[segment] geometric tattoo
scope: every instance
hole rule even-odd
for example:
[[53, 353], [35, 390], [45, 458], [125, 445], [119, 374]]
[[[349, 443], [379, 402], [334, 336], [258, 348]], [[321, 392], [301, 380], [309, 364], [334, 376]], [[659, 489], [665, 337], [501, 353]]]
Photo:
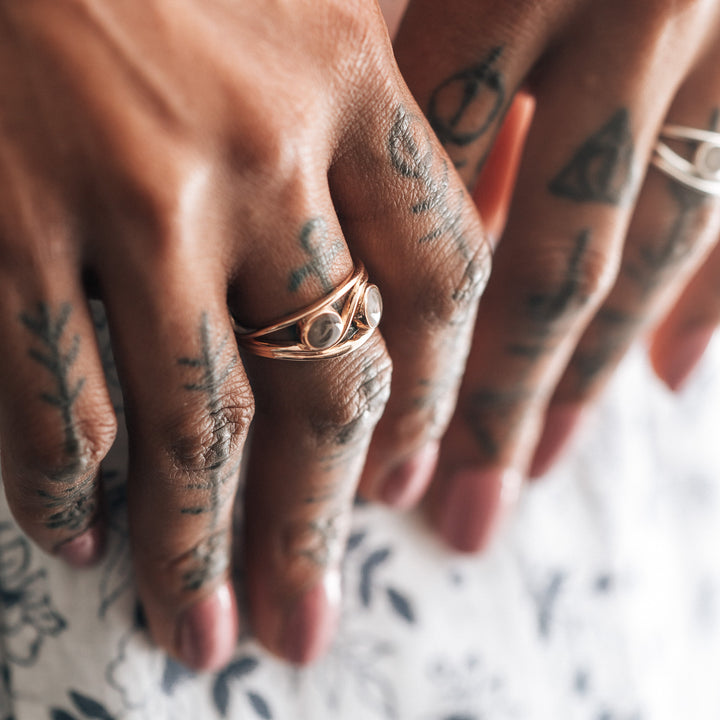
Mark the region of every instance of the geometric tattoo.
[[557, 196], [566, 198], [577, 202], [595, 202], [618, 205], [623, 201], [626, 189], [631, 185], [634, 147], [630, 124], [629, 111], [625, 108], [620, 108], [609, 121], [587, 139], [567, 164], [549, 184], [550, 191]]

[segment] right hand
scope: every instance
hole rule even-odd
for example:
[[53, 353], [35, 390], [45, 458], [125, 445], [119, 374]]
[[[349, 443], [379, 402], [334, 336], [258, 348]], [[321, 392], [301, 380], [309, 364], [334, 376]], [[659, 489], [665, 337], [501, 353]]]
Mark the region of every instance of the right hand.
[[[297, 662], [307, 661], [323, 650], [337, 610], [338, 570], [356, 484], [377, 422], [392, 387], [394, 436], [403, 437], [401, 452], [373, 466], [393, 493], [393, 478], [417, 471], [416, 450], [430, 473], [434, 450], [448, 420], [469, 344], [477, 300], [488, 275], [489, 254], [474, 206], [399, 75], [377, 5], [363, 0], [178, 0], [25, 0], [0, 3], [0, 437], [4, 488], [17, 521], [40, 546], [80, 566], [97, 559], [102, 539], [99, 469], [117, 430], [87, 305], [87, 287], [93, 287], [105, 305], [123, 390], [130, 441], [128, 490], [132, 550], [140, 595], [155, 641], [194, 669], [217, 667], [230, 657], [236, 636], [235, 597], [230, 577], [232, 506], [248, 428], [254, 416], [245, 501], [245, 567], [254, 632], [272, 651]], [[337, 359], [297, 363], [238, 355], [227, 305], [243, 326], [260, 327], [321, 298], [351, 272], [354, 260], [362, 260], [383, 293], [386, 308], [381, 330], [361, 350]]]

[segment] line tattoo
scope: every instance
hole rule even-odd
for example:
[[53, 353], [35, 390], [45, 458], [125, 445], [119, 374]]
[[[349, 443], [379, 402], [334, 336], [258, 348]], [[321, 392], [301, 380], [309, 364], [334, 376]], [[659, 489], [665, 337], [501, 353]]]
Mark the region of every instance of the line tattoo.
[[621, 108], [611, 117], [609, 121], [587, 139], [574, 154], [568, 163], [549, 184], [549, 189], [554, 195], [578, 202], [595, 202], [613, 205], [620, 205], [626, 197], [626, 191], [632, 186], [632, 169], [634, 150], [634, 144], [630, 124], [630, 114], [626, 108]]
[[463, 278], [453, 294], [453, 300], [459, 303], [476, 296], [487, 281], [490, 267], [489, 248], [484, 246], [486, 254], [473, 257], [467, 235], [464, 216], [465, 207], [470, 201], [465, 190], [460, 186], [456, 192], [451, 192], [449, 167], [446, 158], [436, 158], [429, 135], [418, 118], [410, 116], [402, 106], [397, 110], [388, 140], [388, 148], [392, 166], [401, 177], [416, 184], [421, 198], [411, 205], [411, 212], [418, 216], [425, 216], [430, 224], [430, 229], [418, 239], [418, 243], [432, 242], [446, 236], [454, 242], [461, 257], [467, 263]]
[[[487, 388], [479, 388], [472, 392], [464, 401], [463, 415], [468, 427], [473, 435], [480, 450], [491, 460], [495, 459], [499, 456], [500, 445], [504, 438], [511, 430], [510, 426], [513, 415], [521, 404], [531, 398], [531, 391], [521, 386], [510, 390], [502, 390]], [[494, 426], [503, 429], [502, 434], [490, 427]]]
[[342, 253], [345, 245], [338, 237], [329, 245], [328, 240], [327, 224], [323, 218], [318, 217], [312, 219], [305, 223], [300, 233], [299, 241], [304, 252], [311, 258], [305, 265], [291, 272], [288, 282], [288, 288], [290, 292], [296, 292], [308, 277], [315, 277], [320, 283], [324, 293], [328, 295], [335, 287], [331, 273], [332, 265], [337, 256]]
[[[505, 82], [502, 73], [495, 67], [503, 52], [502, 45], [492, 48], [482, 61], [455, 73], [442, 82], [432, 93], [428, 105], [427, 118], [441, 143], [452, 156], [455, 149], [469, 146], [486, 133], [500, 116], [506, 100]], [[455, 166], [459, 168], [466, 166], [467, 159], [454, 159]]]
[[578, 233], [572, 253], [569, 258], [563, 283], [555, 293], [542, 294], [538, 293], [529, 295], [526, 299], [526, 307], [531, 323], [526, 329], [528, 339], [508, 345], [508, 351], [513, 355], [532, 359], [536, 359], [553, 348], [551, 341], [562, 331], [562, 320], [572, 305], [582, 306], [588, 299], [583, 291], [582, 280], [582, 270], [592, 235], [590, 229], [585, 228]]
[[33, 360], [49, 372], [54, 382], [53, 390], [40, 393], [40, 399], [45, 403], [57, 409], [62, 417], [64, 436], [64, 451], [75, 464], [81, 447], [74, 416], [74, 407], [85, 383], [85, 378], [81, 377], [75, 380], [71, 379], [71, 371], [78, 357], [80, 349], [80, 335], [74, 335], [68, 340], [66, 336], [67, 325], [72, 312], [72, 305], [66, 302], [60, 305], [55, 314], [48, 303], [39, 302], [34, 314], [24, 313], [20, 314], [20, 321], [40, 344], [40, 349], [33, 347], [29, 349], [28, 354]]
[[[228, 421], [222, 401], [222, 388], [239, 361], [234, 351], [229, 359], [229, 333], [216, 342], [207, 313], [203, 313], [199, 329], [200, 343], [200, 354], [195, 357], [180, 358], [177, 363], [194, 371], [197, 379], [184, 385], [185, 390], [194, 393], [201, 393], [205, 398], [207, 412], [212, 424], [212, 443], [206, 451], [207, 465], [202, 479], [186, 485], [186, 489], [200, 494], [201, 499], [198, 503], [182, 507], [181, 512], [187, 515], [210, 515], [209, 528], [211, 532], [217, 529], [222, 505], [222, 492], [227, 483], [235, 477], [239, 469], [239, 463], [231, 463], [234, 431], [234, 424]], [[228, 561], [225, 536], [216, 534], [207, 539], [193, 551], [194, 564], [185, 575], [187, 589], [196, 589], [225, 570]]]

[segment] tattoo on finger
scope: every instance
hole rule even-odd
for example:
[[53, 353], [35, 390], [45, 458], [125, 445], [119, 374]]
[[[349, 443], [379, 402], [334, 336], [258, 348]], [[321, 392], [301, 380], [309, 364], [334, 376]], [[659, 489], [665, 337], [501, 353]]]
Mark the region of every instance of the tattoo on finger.
[[[522, 386], [508, 390], [481, 387], [476, 389], [465, 398], [463, 406], [463, 417], [476, 442], [478, 448], [488, 460], [495, 460], [499, 455], [501, 445], [506, 435], [511, 433], [514, 425], [513, 418], [520, 406], [531, 399], [533, 395], [532, 391]], [[502, 432], [496, 429], [502, 427]]]
[[633, 171], [634, 143], [630, 122], [630, 114], [628, 108], [621, 108], [599, 129], [591, 134], [574, 153], [572, 157], [549, 184], [551, 194], [580, 203], [590, 202], [614, 205], [620, 205], [628, 199], [628, 192], [633, 185]]
[[586, 227], [577, 234], [572, 252], [569, 257], [562, 284], [553, 293], [532, 293], [525, 300], [528, 323], [523, 326], [523, 339], [510, 343], [507, 347], [508, 352], [513, 356], [535, 360], [553, 349], [556, 339], [563, 333], [570, 311], [576, 307], [581, 307], [589, 300], [582, 283], [584, 265], [593, 233]]
[[299, 240], [301, 247], [309, 259], [306, 264], [292, 271], [288, 280], [288, 288], [290, 292], [297, 292], [306, 280], [313, 277], [319, 282], [324, 293], [329, 294], [335, 286], [331, 271], [335, 259], [342, 254], [345, 248], [343, 241], [339, 238], [335, 238], [334, 242], [328, 243], [327, 223], [320, 216], [307, 221], [301, 229]]
[[[180, 358], [178, 364], [192, 371], [193, 380], [183, 385], [186, 392], [203, 394], [207, 414], [212, 424], [211, 432], [212, 442], [205, 452], [206, 466], [200, 478], [196, 478], [185, 487], [199, 500], [183, 507], [181, 513], [188, 515], [208, 515], [208, 531], [213, 534], [217, 529], [224, 504], [223, 491], [239, 472], [239, 461], [232, 462], [236, 428], [234, 423], [228, 419], [222, 400], [224, 386], [238, 363], [237, 353], [232, 346], [229, 333], [218, 339], [214, 332], [207, 313], [203, 313], [199, 328], [199, 341], [200, 351], [197, 356]], [[194, 565], [186, 574], [188, 589], [197, 589], [226, 569], [227, 563], [226, 537], [223, 533], [210, 535], [213, 541], [207, 540], [200, 544], [193, 553]]]
[[460, 257], [467, 263], [462, 281], [453, 294], [453, 300], [460, 304], [477, 296], [486, 283], [489, 269], [489, 247], [484, 243], [479, 253], [472, 253], [466, 225], [465, 213], [471, 201], [463, 186], [453, 189], [450, 180], [450, 171], [447, 160], [434, 152], [431, 139], [421, 119], [409, 114], [402, 106], [397, 109], [388, 140], [388, 147], [391, 164], [400, 177], [413, 184], [413, 191], [416, 197], [410, 208], [413, 214], [423, 219], [426, 231], [417, 239], [418, 243], [435, 242], [448, 237], [454, 244]]
[[501, 116], [506, 103], [506, 92], [504, 76], [496, 67], [505, 49], [501, 46], [495, 46], [481, 61], [455, 73], [443, 81], [431, 94], [427, 111], [428, 121], [458, 169], [465, 167], [468, 162], [465, 149], [476, 142], [490, 130]]
[[96, 469], [84, 469], [82, 457], [82, 443], [75, 416], [75, 405], [85, 385], [85, 377], [73, 377], [73, 370], [79, 355], [81, 343], [79, 335], [68, 333], [68, 326], [72, 313], [72, 306], [68, 301], [55, 307], [40, 301], [33, 312], [21, 313], [19, 320], [37, 343], [28, 350], [29, 357], [45, 369], [52, 379], [53, 388], [40, 393], [39, 400], [59, 412], [64, 436], [63, 450], [67, 458], [65, 467], [50, 478], [51, 486], [37, 490], [44, 508], [51, 513], [44, 522], [47, 529], [78, 532], [86, 529], [97, 513]]
[[74, 415], [74, 407], [85, 383], [85, 378], [81, 377], [73, 380], [71, 374], [80, 350], [80, 335], [68, 336], [67, 329], [73, 306], [66, 301], [54, 309], [47, 303], [40, 302], [33, 313], [21, 313], [20, 321], [40, 345], [29, 348], [28, 355], [49, 373], [55, 386], [51, 390], [42, 392], [39, 398], [46, 404], [57, 409], [61, 417], [65, 439], [64, 449], [70, 461], [69, 475], [74, 474], [81, 449], [80, 440]]

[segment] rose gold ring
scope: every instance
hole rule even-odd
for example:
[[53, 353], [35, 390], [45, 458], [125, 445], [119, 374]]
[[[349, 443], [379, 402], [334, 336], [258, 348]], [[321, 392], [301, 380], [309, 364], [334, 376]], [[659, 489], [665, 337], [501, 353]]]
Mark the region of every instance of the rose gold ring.
[[241, 326], [233, 319], [234, 328], [239, 344], [248, 351], [263, 357], [290, 360], [310, 360], [336, 357], [358, 349], [367, 341], [380, 323], [383, 307], [381, 294], [377, 286], [368, 282], [368, 275], [362, 263], [357, 263], [355, 270], [349, 278], [324, 298], [306, 308], [259, 329], [252, 329]]

